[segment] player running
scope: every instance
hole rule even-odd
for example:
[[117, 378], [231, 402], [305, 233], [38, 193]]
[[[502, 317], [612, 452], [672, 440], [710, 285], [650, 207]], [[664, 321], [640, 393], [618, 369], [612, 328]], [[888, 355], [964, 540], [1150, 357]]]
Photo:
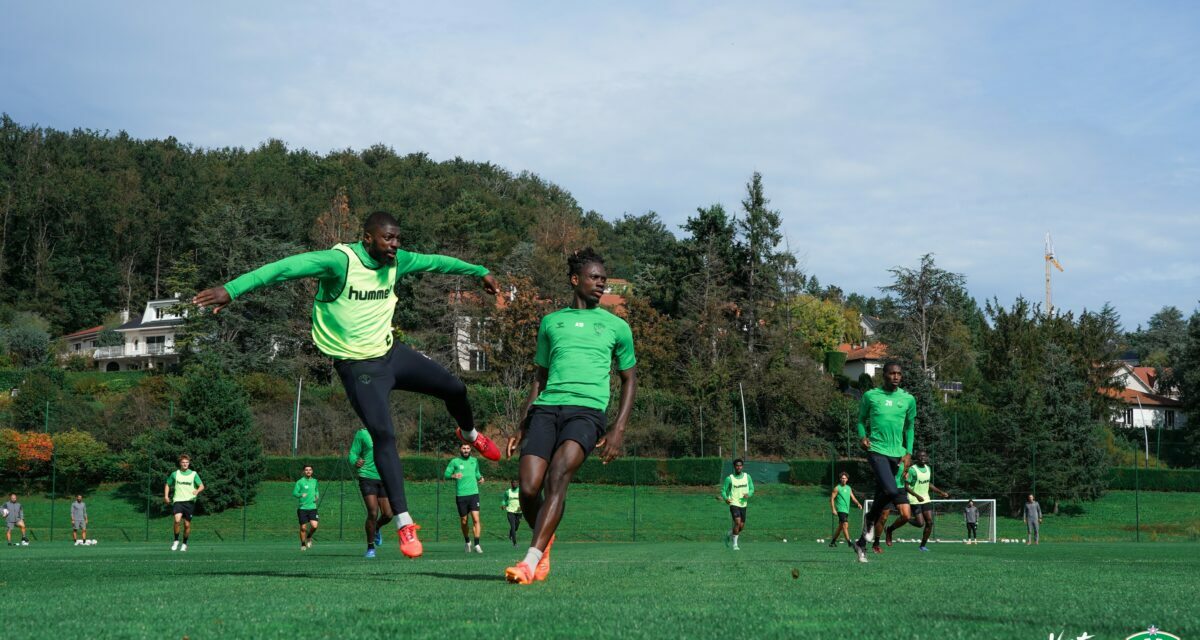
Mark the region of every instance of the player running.
[[366, 558], [376, 558], [376, 547], [382, 543], [381, 527], [391, 521], [394, 516], [387, 494], [374, 463], [373, 443], [367, 428], [360, 428], [356, 433], [351, 445], [348, 456], [350, 464], [356, 468], [360, 492], [363, 499], [367, 514], [364, 526], [367, 542]]
[[973, 500], [968, 500], [967, 506], [964, 510], [964, 519], [967, 530], [967, 544], [977, 544], [977, 531], [979, 511]]
[[501, 505], [501, 509], [506, 512], [509, 524], [509, 530], [508, 537], [515, 548], [518, 544], [516, 535], [520, 525], [522, 513], [520, 503], [520, 494], [517, 481], [513, 480], [510, 487], [504, 491]]
[[[196, 499], [205, 488], [203, 482], [195, 471], [190, 469], [190, 457], [186, 454], [179, 457], [179, 469], [171, 473], [164, 486], [164, 504], [171, 504], [174, 520], [174, 541], [170, 550], [186, 552], [191, 531]], [[183, 525], [182, 545], [180, 541], [181, 520]]]
[[901, 366], [894, 361], [884, 365], [883, 387], [871, 389], [864, 393], [861, 401], [857, 426], [862, 448], [867, 451], [867, 460], [875, 476], [876, 490], [871, 509], [867, 515], [862, 532], [854, 546], [858, 562], [867, 562], [865, 551], [867, 543], [877, 540], [876, 529], [883, 509], [892, 502], [899, 513], [897, 521], [902, 524], [910, 518], [910, 511], [906, 495], [896, 484], [896, 474], [901, 469], [907, 470], [911, 462], [916, 406], [913, 396], [899, 387], [902, 377]]
[[725, 478], [721, 492], [721, 498], [728, 504], [732, 521], [731, 530], [725, 535], [725, 545], [735, 551], [741, 550], [738, 543], [739, 536], [745, 525], [749, 498], [753, 496], [754, 490], [754, 484], [751, 476], [743, 472], [743, 460], [739, 458], [733, 461], [734, 473]]
[[[485, 481], [479, 469], [478, 460], [471, 457], [471, 446], [463, 443], [460, 447], [460, 456], [449, 461], [444, 473], [444, 479], [456, 479], [456, 502], [465, 545], [466, 553], [483, 553], [480, 543], [481, 528], [480, 513], [479, 483]], [[473, 543], [470, 535], [472, 530], [468, 520], [473, 520]]]
[[88, 540], [86, 531], [88, 523], [88, 517], [85, 503], [81, 494], [77, 494], [75, 501], [71, 503], [72, 537], [76, 546], [86, 545]]
[[[562, 517], [565, 495], [571, 479], [593, 449], [601, 446], [604, 463], [620, 456], [624, 432], [636, 393], [636, 361], [632, 333], [626, 321], [598, 306], [608, 280], [603, 258], [589, 247], [568, 257], [568, 278], [574, 294], [569, 307], [544, 316], [539, 327], [535, 360], [536, 368], [519, 437], [510, 437], [507, 448], [510, 457], [519, 441], [523, 442], [519, 466], [521, 508], [533, 531], [533, 541], [524, 559], [504, 571], [509, 582], [526, 584], [545, 579], [550, 569], [550, 552], [556, 529]], [[614, 356], [621, 385], [619, 410], [612, 428], [605, 432], [610, 377]]]
[[853, 543], [849, 533], [849, 527], [848, 520], [851, 500], [856, 507], [862, 510], [862, 505], [858, 500], [848, 483], [848, 475], [845, 471], [839, 475], [839, 484], [833, 488], [830, 498], [831, 511], [838, 517], [838, 521], [835, 525], [829, 547], [836, 547], [840, 537], [844, 537], [848, 545]]
[[211, 307], [216, 314], [238, 297], [263, 286], [301, 278], [315, 278], [319, 281], [312, 312], [312, 339], [319, 350], [332, 359], [352, 406], [373, 439], [375, 463], [396, 515], [402, 554], [410, 558], [420, 557], [424, 549], [416, 534], [419, 528], [408, 511], [403, 476], [389, 404], [389, 393], [396, 388], [441, 398], [458, 425], [457, 436], [491, 460], [499, 460], [500, 451], [491, 440], [476, 431], [465, 385], [440, 365], [393, 338], [392, 319], [398, 299], [394, 290], [398, 277], [415, 272], [435, 272], [479, 277], [487, 293], [498, 293], [498, 281], [484, 268], [451, 257], [413, 253], [399, 249], [399, 225], [387, 212], [374, 212], [364, 220], [362, 241], [351, 244], [336, 244], [332, 249], [304, 253], [273, 262], [223, 285], [202, 291], [192, 299], [199, 308]]
[[298, 501], [297, 515], [299, 523], [300, 550], [305, 551], [313, 546], [313, 537], [317, 531], [319, 523], [318, 507], [320, 500], [318, 481], [314, 476], [313, 466], [305, 465], [303, 469], [303, 476], [296, 481], [293, 490], [293, 495]]
[[[949, 498], [951, 495], [932, 484], [932, 471], [928, 464], [928, 453], [920, 449], [916, 454], [917, 462], [910, 467], [905, 476], [905, 488], [910, 500], [911, 519], [909, 523], [917, 527], [923, 527], [922, 537], [919, 548], [923, 552], [928, 552], [927, 543], [934, 527], [934, 505], [929, 496], [929, 491], [933, 490], [943, 498]], [[886, 529], [886, 544], [892, 546], [893, 531], [904, 524], [898, 520]]]
[[[16, 493], [10, 493], [8, 502], [2, 506], [6, 525], [6, 541], [9, 546], [29, 546], [26, 527], [24, 520], [23, 507], [19, 501]], [[21, 532], [21, 538], [20, 542], [16, 544], [12, 542], [12, 531], [14, 527], [19, 528]]]

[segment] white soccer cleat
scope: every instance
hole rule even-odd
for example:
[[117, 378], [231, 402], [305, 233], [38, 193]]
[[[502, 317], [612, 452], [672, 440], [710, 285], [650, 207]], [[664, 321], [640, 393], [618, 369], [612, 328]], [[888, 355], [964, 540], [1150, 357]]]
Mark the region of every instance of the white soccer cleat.
[[22, 540], [20, 544], [20, 546], [29, 546], [30, 542], [26, 540]]
[[869, 528], [864, 533], [864, 538], [867, 544], [873, 543], [875, 536], [875, 531], [873, 526]]
[[181, 545], [180, 550], [182, 552], [186, 552], [188, 547], [186, 543]]
[[74, 545], [77, 546], [81, 546], [83, 543], [83, 541], [81, 540], [75, 540]]
[[469, 542], [465, 544], [465, 553], [469, 554], [473, 551], [471, 543], [469, 543]]
[[180, 543], [177, 539], [172, 544], [170, 548], [171, 551], [177, 551], [179, 547]]
[[313, 545], [313, 542], [310, 540], [306, 542], [305, 547], [307, 549], [311, 549]]
[[856, 542], [853, 545], [858, 563], [867, 563], [868, 561], [865, 551], [865, 547], [859, 546]]
[[475, 546], [474, 544], [473, 550], [477, 553], [481, 554], [484, 552], [483, 551], [480, 545], [476, 544]]
[[732, 547], [732, 550], [736, 551], [740, 551], [740, 547], [736, 544], [735, 543]]

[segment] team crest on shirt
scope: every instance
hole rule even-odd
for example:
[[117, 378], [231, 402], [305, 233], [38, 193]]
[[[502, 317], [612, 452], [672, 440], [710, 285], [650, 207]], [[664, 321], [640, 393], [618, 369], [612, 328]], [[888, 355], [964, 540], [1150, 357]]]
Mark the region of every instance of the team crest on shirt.
[[366, 374], [362, 374], [358, 376], [358, 381], [362, 384], [367, 385], [365, 384], [370, 384], [372, 379], [370, 375]]
[[603, 333], [605, 326], [603, 323], [594, 323], [594, 332], [596, 335], [600, 335]]
[[560, 328], [558, 329], [564, 328], [565, 324], [564, 322], [560, 321], [556, 323], [556, 328]]

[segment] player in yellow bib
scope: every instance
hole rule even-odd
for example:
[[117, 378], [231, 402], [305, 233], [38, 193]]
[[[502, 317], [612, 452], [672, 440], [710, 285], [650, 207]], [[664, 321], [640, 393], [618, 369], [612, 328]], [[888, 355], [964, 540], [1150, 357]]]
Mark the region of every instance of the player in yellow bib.
[[733, 467], [734, 473], [725, 478], [721, 492], [721, 497], [729, 506], [732, 523], [730, 531], [726, 535], [725, 542], [728, 547], [735, 551], [740, 550], [739, 543], [739, 537], [745, 526], [747, 516], [748, 500], [754, 495], [754, 484], [751, 476], [743, 471], [744, 462], [739, 458], [733, 461]]
[[391, 390], [413, 391], [442, 399], [458, 426], [458, 436], [490, 460], [499, 460], [500, 450], [490, 439], [476, 431], [465, 385], [438, 363], [393, 339], [392, 319], [398, 299], [394, 290], [398, 278], [412, 272], [435, 272], [479, 277], [487, 293], [498, 293], [498, 281], [483, 267], [445, 256], [420, 254], [399, 250], [399, 225], [387, 212], [374, 212], [364, 220], [362, 241], [351, 244], [339, 244], [330, 249], [291, 256], [243, 275], [226, 284], [200, 292], [192, 300], [199, 308], [211, 307], [216, 314], [236, 298], [259, 287], [300, 278], [317, 278], [318, 286], [312, 312], [312, 338], [319, 351], [332, 358], [351, 404], [374, 441], [374, 461], [396, 518], [402, 554], [414, 559], [424, 552], [416, 533], [419, 527], [408, 512], [403, 477], [389, 404]]
[[[934, 505], [928, 493], [932, 490], [944, 498], [949, 498], [950, 494], [942, 490], [932, 483], [932, 472], [927, 451], [917, 450], [916, 461], [906, 472], [904, 478], [904, 487], [909, 497], [912, 515], [909, 523], [914, 526], [924, 528], [919, 548], [923, 552], [928, 552], [927, 543], [933, 530], [934, 522]], [[892, 545], [893, 532], [905, 523], [898, 521], [887, 527], [886, 542], [888, 546]]]
[[[187, 552], [194, 512], [195, 500], [205, 488], [203, 482], [195, 471], [190, 469], [190, 457], [186, 454], [179, 457], [179, 469], [170, 474], [164, 487], [164, 503], [172, 506], [174, 521], [174, 541], [170, 550]], [[181, 523], [183, 528], [182, 544], [180, 538]]]

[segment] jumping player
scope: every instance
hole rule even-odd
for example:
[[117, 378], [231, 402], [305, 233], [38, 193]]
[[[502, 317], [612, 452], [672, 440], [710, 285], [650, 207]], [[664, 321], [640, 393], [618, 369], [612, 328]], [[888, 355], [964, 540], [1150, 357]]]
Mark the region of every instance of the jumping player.
[[829, 547], [836, 547], [840, 537], [844, 537], [848, 545], [853, 543], [849, 533], [849, 527], [848, 520], [851, 500], [859, 510], [863, 508], [848, 483], [848, 475], [845, 471], [839, 475], [839, 483], [833, 490], [830, 497], [831, 510], [838, 518], [838, 523], [835, 525]]
[[501, 509], [506, 512], [507, 517], [509, 524], [509, 531], [508, 536], [514, 548], [518, 545], [516, 534], [520, 524], [522, 513], [520, 503], [520, 494], [517, 481], [513, 479], [510, 488], [506, 489], [502, 498]]
[[[943, 498], [950, 498], [949, 494], [932, 484], [932, 471], [928, 464], [928, 453], [920, 449], [917, 453], [917, 462], [909, 468], [905, 476], [905, 489], [909, 497], [911, 514], [910, 524], [917, 527], [923, 527], [922, 537], [919, 549], [924, 552], [928, 552], [927, 543], [934, 527], [934, 505], [929, 496], [929, 491], [933, 490]], [[894, 530], [903, 524], [898, 521], [887, 528], [886, 535], [886, 544], [892, 546], [892, 537]]]
[[264, 266], [223, 285], [202, 291], [192, 299], [199, 308], [212, 307], [215, 314], [236, 298], [263, 286], [301, 278], [319, 279], [312, 314], [312, 338], [319, 351], [332, 358], [351, 404], [373, 439], [375, 462], [396, 515], [401, 551], [406, 557], [417, 558], [424, 552], [412, 517], [408, 510], [389, 402], [392, 389], [412, 391], [441, 399], [458, 425], [457, 435], [490, 460], [499, 460], [500, 451], [491, 440], [476, 431], [465, 385], [436, 362], [393, 339], [392, 319], [398, 299], [394, 290], [398, 277], [415, 272], [435, 272], [479, 277], [486, 292], [496, 294], [499, 284], [487, 269], [451, 257], [413, 253], [399, 249], [399, 223], [388, 213], [375, 211], [364, 220], [362, 241], [351, 244], [336, 244], [332, 249], [299, 254]]
[[[174, 520], [174, 541], [170, 550], [186, 552], [191, 529], [196, 499], [205, 488], [203, 482], [195, 471], [190, 469], [190, 457], [186, 454], [179, 457], [179, 469], [171, 473], [164, 486], [164, 504], [172, 505]], [[182, 545], [180, 541], [181, 521], [183, 526]]]
[[731, 529], [726, 535], [726, 546], [736, 551], [740, 550], [738, 542], [739, 536], [745, 525], [749, 498], [753, 496], [754, 488], [752, 477], [743, 472], [743, 459], [734, 459], [733, 465], [734, 473], [725, 478], [721, 492], [721, 497], [729, 506], [732, 523]]
[[[523, 559], [504, 571], [509, 582], [524, 584], [545, 579], [550, 569], [550, 552], [556, 529], [562, 517], [565, 495], [572, 478], [594, 447], [601, 446], [604, 463], [620, 456], [624, 430], [632, 410], [636, 388], [636, 361], [632, 333], [626, 321], [598, 306], [608, 280], [603, 258], [588, 247], [569, 256], [567, 276], [574, 294], [569, 307], [544, 316], [539, 327], [535, 360], [536, 368], [519, 437], [523, 443], [519, 462], [520, 502], [526, 519], [533, 529], [532, 545]], [[612, 428], [605, 432], [610, 376], [614, 358], [621, 385], [619, 410]], [[510, 457], [515, 449], [519, 438], [511, 437], [507, 447]]]
[[364, 526], [367, 542], [366, 558], [376, 558], [376, 547], [382, 543], [381, 528], [393, 519], [394, 515], [385, 489], [375, 466], [373, 452], [373, 443], [370, 435], [366, 428], [360, 428], [356, 433], [351, 445], [348, 456], [350, 464], [356, 468], [360, 491], [367, 513]]
[[318, 528], [319, 522], [318, 507], [320, 500], [320, 494], [317, 480], [314, 476], [313, 467], [306, 464], [303, 469], [303, 477], [297, 480], [294, 486], [293, 495], [298, 501], [297, 515], [299, 524], [300, 547], [301, 551], [312, 547], [312, 540]]
[[864, 393], [861, 401], [857, 428], [861, 439], [860, 444], [867, 453], [867, 460], [875, 476], [876, 489], [871, 510], [867, 514], [862, 532], [854, 547], [859, 562], [867, 562], [865, 551], [866, 544], [877, 539], [875, 530], [880, 514], [888, 504], [894, 503], [899, 515], [897, 522], [904, 523], [910, 518], [910, 511], [907, 498], [902, 490], [896, 486], [896, 474], [902, 468], [906, 470], [911, 462], [916, 406], [913, 396], [899, 387], [902, 377], [901, 365], [890, 361], [884, 367], [884, 380], [882, 388], [874, 388]]
[[[463, 443], [460, 447], [460, 456], [449, 461], [444, 473], [444, 479], [456, 479], [456, 503], [465, 545], [466, 553], [483, 553], [480, 543], [481, 532], [479, 486], [484, 479], [479, 469], [478, 460], [471, 457], [471, 446]], [[470, 520], [473, 520], [473, 543], [470, 535], [472, 531]]]

